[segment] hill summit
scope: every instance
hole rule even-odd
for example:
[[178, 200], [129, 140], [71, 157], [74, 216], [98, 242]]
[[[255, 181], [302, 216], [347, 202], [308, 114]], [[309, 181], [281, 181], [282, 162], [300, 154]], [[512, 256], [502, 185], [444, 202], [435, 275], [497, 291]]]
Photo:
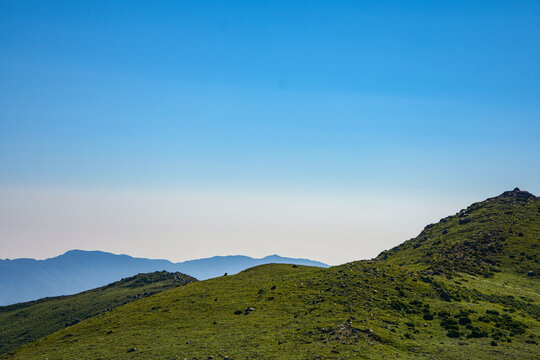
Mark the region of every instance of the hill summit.
[[507, 197], [516, 199], [521, 200], [535, 199], [538, 200], [538, 198], [534, 195], [526, 191], [522, 191], [517, 187], [510, 191], [506, 191], [497, 197]]
[[531, 193], [516, 188], [481, 202], [475, 203], [453, 215], [442, 219], [438, 223], [427, 225], [419, 235], [390, 250], [382, 252], [377, 259], [418, 269], [428, 269], [437, 274], [450, 274], [454, 272], [461, 272], [488, 277], [492, 277], [494, 273], [503, 271], [524, 275], [533, 273], [537, 275], [539, 264], [538, 247], [540, 243], [540, 227], [538, 223], [540, 215], [540, 199]]

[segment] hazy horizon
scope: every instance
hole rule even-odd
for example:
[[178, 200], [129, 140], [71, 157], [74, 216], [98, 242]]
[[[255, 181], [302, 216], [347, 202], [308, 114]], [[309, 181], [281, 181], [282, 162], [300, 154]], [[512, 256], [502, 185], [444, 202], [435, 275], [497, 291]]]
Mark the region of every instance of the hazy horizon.
[[[0, 188], [0, 195], [4, 200], [0, 206], [0, 214], [3, 237], [16, 240], [5, 243], [1, 258], [30, 258], [43, 259], [57, 256], [71, 249], [96, 250], [147, 258], [166, 259], [175, 262], [215, 256], [244, 255], [259, 258], [273, 254], [287, 257], [307, 258], [332, 265], [374, 257], [381, 252], [417, 235], [426, 225], [456, 212], [472, 203], [498, 194], [490, 194], [480, 199], [462, 194], [448, 195], [444, 202], [421, 194], [383, 196], [379, 193], [335, 194], [250, 192], [225, 193], [207, 190], [203, 192], [163, 190], [141, 192], [130, 190], [30, 189], [25, 187], [18, 190]], [[20, 227], [21, 222], [29, 228]]]

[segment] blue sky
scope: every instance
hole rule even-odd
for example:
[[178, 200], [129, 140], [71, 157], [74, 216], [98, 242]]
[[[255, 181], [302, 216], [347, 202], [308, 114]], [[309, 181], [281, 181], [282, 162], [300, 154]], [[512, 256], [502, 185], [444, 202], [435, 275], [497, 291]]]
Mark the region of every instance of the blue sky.
[[[362, 194], [368, 192], [394, 198], [416, 194], [439, 204], [450, 195], [461, 196], [462, 202], [479, 200], [518, 186], [540, 194], [540, 3], [536, 1], [419, 1], [265, 2], [150, 2], [0, 1], [0, 184], [7, 193], [13, 188], [100, 189], [115, 189], [195, 191], [254, 192], [270, 198], [277, 192], [319, 194]], [[455, 207], [440, 205], [442, 215]], [[11, 239], [23, 236], [11, 230]], [[429, 219], [418, 217], [418, 226]]]

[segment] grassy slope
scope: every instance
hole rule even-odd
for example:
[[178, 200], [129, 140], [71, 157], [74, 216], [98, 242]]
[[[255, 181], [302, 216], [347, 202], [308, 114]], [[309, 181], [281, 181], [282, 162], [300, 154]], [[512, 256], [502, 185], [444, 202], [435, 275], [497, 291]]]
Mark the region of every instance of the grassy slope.
[[[210, 357], [244, 359], [291, 359], [408, 358], [449, 359], [538, 358], [540, 335], [540, 288], [537, 276], [527, 276], [526, 272], [537, 269], [540, 220], [539, 201], [535, 198], [524, 200], [503, 197], [476, 204], [465, 215], [447, 218], [445, 222], [429, 227], [417, 238], [408, 242], [397, 250], [381, 255], [378, 261], [360, 261], [326, 269], [280, 265], [259, 266], [236, 275], [198, 282], [164, 292], [117, 308], [22, 347], [11, 357], [15, 359], [149, 359], [206, 359]], [[471, 217], [473, 221], [458, 224], [462, 217]]]
[[24, 344], [53, 333], [65, 327], [127, 303], [150, 295], [195, 281], [195, 279], [179, 273], [156, 272], [145, 274], [141, 274], [121, 280], [103, 287], [68, 296], [46, 298], [35, 301], [0, 307], [0, 354], [10, 351]]

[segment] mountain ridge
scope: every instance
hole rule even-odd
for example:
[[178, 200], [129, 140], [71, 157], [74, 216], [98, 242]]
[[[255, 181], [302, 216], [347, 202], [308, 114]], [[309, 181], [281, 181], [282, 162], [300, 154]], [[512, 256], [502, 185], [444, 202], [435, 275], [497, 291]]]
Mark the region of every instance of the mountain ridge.
[[298, 259], [271, 255], [261, 258], [253, 258], [243, 255], [217, 256], [175, 263], [168, 260], [140, 258], [124, 254], [115, 254], [98, 250], [85, 250], [73, 249], [55, 257], [41, 260], [26, 258], [0, 260], [0, 305], [5, 305], [47, 297], [73, 294], [106, 285], [119, 279], [141, 273], [165, 270], [169, 272], [181, 272], [202, 280], [226, 274], [234, 274], [253, 266], [271, 262], [328, 267], [323, 263], [306, 259]]
[[165, 259], [153, 259], [129, 255], [127, 254], [118, 254], [111, 252], [99, 250], [70, 249], [59, 255], [43, 259], [27, 258], [10, 258], [0, 259], [0, 261], [33, 261], [37, 262], [53, 260], [63, 256], [68, 256], [82, 254], [82, 253], [87, 254], [92, 253], [106, 255], [112, 255], [120, 257], [125, 257], [135, 259], [140, 259], [166, 262], [177, 265], [182, 264], [207, 260], [230, 258], [240, 258], [258, 261], [272, 258], [276, 258], [288, 260], [298, 260], [307, 261], [320, 264], [322, 266], [329, 266], [322, 262], [305, 258], [298, 258], [284, 257], [277, 254], [273, 254], [258, 258], [240, 254], [228, 255], [219, 255], [203, 258], [192, 259], [176, 262]]

